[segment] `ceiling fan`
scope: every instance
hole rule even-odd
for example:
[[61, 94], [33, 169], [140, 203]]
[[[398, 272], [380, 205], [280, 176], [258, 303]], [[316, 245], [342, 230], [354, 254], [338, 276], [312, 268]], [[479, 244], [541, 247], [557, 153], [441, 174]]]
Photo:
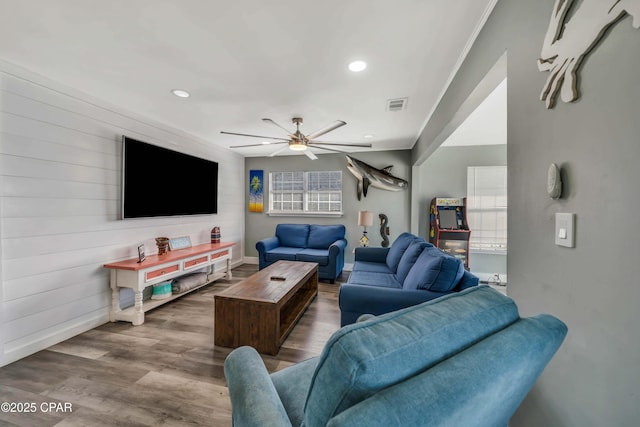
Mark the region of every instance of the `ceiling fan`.
[[[252, 137], [278, 141], [270, 144], [288, 144], [270, 154], [270, 158], [287, 149], [295, 151], [303, 151], [306, 156], [313, 160], [317, 159], [317, 156], [307, 148], [311, 147], [324, 150], [343, 153], [343, 151], [327, 147], [328, 146], [370, 147], [373, 145], [366, 143], [341, 143], [317, 141], [316, 138], [326, 134], [342, 126], [346, 125], [346, 122], [339, 120], [311, 134], [305, 135], [298, 129], [303, 120], [301, 117], [294, 117], [292, 120], [296, 127], [296, 132], [291, 132], [271, 119], [267, 118], [262, 119], [263, 122], [272, 124], [283, 130], [287, 133], [288, 138], [284, 138], [237, 133], [221, 131], [222, 134]], [[259, 144], [253, 144], [238, 146], [230, 146], [230, 148], [240, 148], [258, 146], [265, 146], [264, 142]]]

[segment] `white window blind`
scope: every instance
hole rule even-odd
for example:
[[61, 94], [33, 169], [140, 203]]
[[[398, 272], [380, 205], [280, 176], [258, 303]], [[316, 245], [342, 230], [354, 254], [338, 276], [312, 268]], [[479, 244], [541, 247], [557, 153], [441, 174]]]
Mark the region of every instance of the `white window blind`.
[[269, 187], [270, 214], [342, 214], [342, 171], [295, 171], [293, 172], [270, 172]]
[[470, 244], [470, 250], [495, 253], [507, 253], [507, 166], [484, 166], [482, 167], [467, 167], [467, 220], [471, 231]]

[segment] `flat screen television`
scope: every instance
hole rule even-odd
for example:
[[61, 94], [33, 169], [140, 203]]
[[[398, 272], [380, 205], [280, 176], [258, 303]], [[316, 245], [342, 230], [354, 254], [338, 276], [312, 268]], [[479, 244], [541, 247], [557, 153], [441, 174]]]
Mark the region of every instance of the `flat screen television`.
[[122, 169], [123, 173], [122, 186], [122, 219], [134, 218], [216, 214], [218, 207], [218, 163], [171, 150], [123, 136]]

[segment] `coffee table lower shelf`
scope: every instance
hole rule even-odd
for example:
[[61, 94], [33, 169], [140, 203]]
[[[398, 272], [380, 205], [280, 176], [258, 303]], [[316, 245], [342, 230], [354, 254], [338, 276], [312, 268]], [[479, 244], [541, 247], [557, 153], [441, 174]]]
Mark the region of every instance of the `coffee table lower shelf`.
[[[288, 261], [279, 261], [215, 296], [214, 345], [233, 348], [245, 345], [253, 346], [261, 353], [276, 355], [279, 351], [281, 345], [292, 330], [318, 292], [318, 279], [317, 264]], [[272, 277], [284, 278], [284, 280], [272, 280]]]

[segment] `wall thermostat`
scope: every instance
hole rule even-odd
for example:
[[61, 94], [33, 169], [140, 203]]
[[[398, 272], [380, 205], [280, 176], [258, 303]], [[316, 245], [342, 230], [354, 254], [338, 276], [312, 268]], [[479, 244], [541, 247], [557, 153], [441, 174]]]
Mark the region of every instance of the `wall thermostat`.
[[557, 199], [561, 196], [562, 190], [562, 185], [559, 167], [555, 163], [551, 163], [548, 170], [547, 185], [547, 191], [549, 196], [553, 199]]

